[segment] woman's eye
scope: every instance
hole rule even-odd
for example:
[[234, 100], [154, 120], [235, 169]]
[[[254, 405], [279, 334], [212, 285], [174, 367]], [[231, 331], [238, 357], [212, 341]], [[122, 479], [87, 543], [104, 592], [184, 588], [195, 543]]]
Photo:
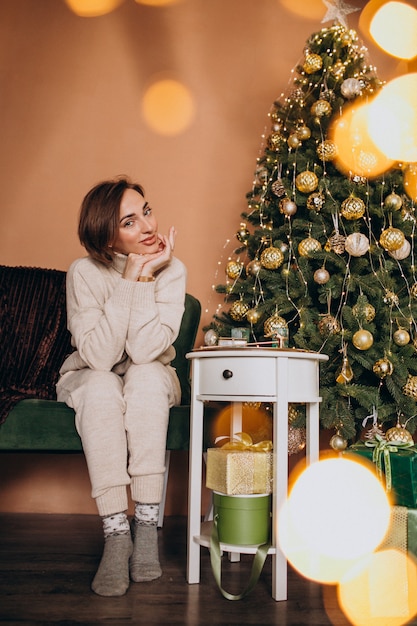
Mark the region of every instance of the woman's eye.
[[124, 227], [129, 227], [133, 225], [133, 220], [128, 220], [130, 221], [126, 221], [124, 224]]
[[145, 216], [150, 214], [152, 212], [152, 208], [148, 206], [144, 209], [144, 214]]

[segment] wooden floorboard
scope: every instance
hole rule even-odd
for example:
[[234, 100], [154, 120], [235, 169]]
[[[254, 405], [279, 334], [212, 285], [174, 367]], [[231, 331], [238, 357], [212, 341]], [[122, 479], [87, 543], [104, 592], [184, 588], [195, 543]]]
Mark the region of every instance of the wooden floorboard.
[[[284, 626], [346, 626], [350, 624], [339, 610], [333, 586], [323, 587], [300, 577], [290, 568], [288, 576], [288, 601], [276, 603], [271, 596], [271, 559], [268, 558], [259, 582], [253, 592], [241, 601], [224, 600], [217, 588], [211, 571], [208, 551], [202, 548], [201, 584], [188, 585], [186, 581], [186, 519], [182, 517], [166, 517], [163, 529], [158, 530], [163, 577], [150, 583], [132, 583], [126, 595], [120, 598], [102, 598], [90, 591], [90, 584], [101, 555], [102, 546], [101, 523], [96, 516], [78, 515], [0, 514], [0, 622], [18, 626], [40, 625], [83, 626], [102, 624], [111, 626], [138, 625], [241, 625], [246, 624]], [[252, 559], [250, 555], [244, 555], [239, 563], [224, 562], [224, 586], [232, 593], [238, 593], [247, 582]]]

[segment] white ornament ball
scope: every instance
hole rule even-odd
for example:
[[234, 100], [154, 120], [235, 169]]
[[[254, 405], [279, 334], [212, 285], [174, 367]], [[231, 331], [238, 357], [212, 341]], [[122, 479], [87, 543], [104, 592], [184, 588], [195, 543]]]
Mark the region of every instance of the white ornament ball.
[[390, 251], [388, 253], [391, 257], [397, 260], [402, 260], [408, 257], [411, 251], [411, 246], [410, 242], [406, 239], [405, 239], [403, 244], [400, 248], [396, 250]]
[[361, 93], [361, 85], [360, 81], [354, 78], [348, 78], [343, 81], [341, 88], [341, 92], [344, 97], [350, 99], [354, 98]]
[[206, 346], [213, 346], [217, 345], [218, 340], [218, 336], [215, 330], [214, 329], [210, 329], [205, 333], [204, 338], [204, 342]]
[[330, 277], [330, 275], [328, 271], [323, 267], [315, 271], [313, 277], [314, 281], [319, 284], [325, 284], [329, 281]]
[[345, 250], [351, 255], [355, 257], [359, 257], [365, 254], [369, 250], [370, 244], [369, 240], [364, 234], [355, 232], [351, 234], [346, 238], [345, 243]]

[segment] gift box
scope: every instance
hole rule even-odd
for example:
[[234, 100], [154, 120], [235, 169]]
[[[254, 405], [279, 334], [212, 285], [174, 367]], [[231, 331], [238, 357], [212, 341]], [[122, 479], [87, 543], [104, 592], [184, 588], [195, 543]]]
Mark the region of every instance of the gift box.
[[417, 558], [417, 509], [398, 506], [391, 507], [391, 517], [389, 529], [385, 538], [379, 549], [394, 549], [409, 553], [409, 554]]
[[[385, 483], [386, 489], [391, 498], [393, 504], [410, 508], [417, 508], [417, 447], [413, 445], [409, 447], [401, 447], [394, 444], [387, 446], [380, 442], [375, 442], [375, 445], [369, 442], [367, 446], [364, 442], [358, 442], [349, 447], [343, 454], [349, 456], [358, 455], [374, 463], [377, 473], [381, 474]], [[375, 450], [379, 445], [380, 449]]]
[[246, 445], [240, 441], [233, 441], [220, 448], [208, 448], [207, 453], [206, 486], [210, 489], [228, 495], [263, 494], [272, 494], [273, 474], [273, 459], [270, 442], [263, 442], [254, 445], [250, 444]]
[[271, 495], [260, 494], [240, 495], [235, 495], [231, 496], [214, 492], [213, 497], [214, 516], [217, 522], [218, 537], [221, 542], [234, 545], [256, 545], [263, 544], [269, 541], [270, 536], [271, 516]]

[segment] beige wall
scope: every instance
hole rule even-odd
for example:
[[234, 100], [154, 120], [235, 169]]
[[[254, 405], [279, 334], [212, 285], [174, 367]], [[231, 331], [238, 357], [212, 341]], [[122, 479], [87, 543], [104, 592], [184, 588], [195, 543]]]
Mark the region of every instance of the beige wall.
[[[315, 9], [314, 19], [296, 16], [278, 0], [186, 0], [165, 8], [148, 7], [126, 0], [111, 14], [93, 19], [74, 16], [63, 0], [4, 0], [0, 1], [0, 134], [1, 138], [0, 191], [0, 264], [39, 266], [66, 270], [72, 260], [83, 253], [75, 234], [80, 199], [91, 186], [103, 178], [126, 173], [143, 184], [165, 232], [172, 223], [178, 230], [176, 253], [188, 266], [188, 290], [200, 299], [203, 307], [202, 325], [210, 319], [218, 299], [210, 285], [223, 280], [224, 260], [233, 249], [241, 211], [245, 209], [245, 194], [249, 191], [270, 104], [288, 87], [292, 70], [300, 59], [308, 36], [321, 28], [325, 7], [319, 0], [305, 0], [304, 8]], [[32, 456], [1, 455], [0, 509], [4, 510], [91, 511], [88, 482], [82, 456]], [[193, 95], [196, 115], [190, 127], [179, 136], [162, 137], [146, 126], [141, 114], [141, 100], [147, 86], [157, 75], [169, 75], [185, 83]], [[186, 477], [186, 457], [174, 454], [168, 512], [178, 513], [183, 510]], [[396, 66], [366, 42], [382, 78], [389, 78]], [[349, 17], [349, 25], [356, 28], [359, 12]], [[303, 1], [291, 0], [290, 6], [303, 9]], [[350, 0], [349, 5], [364, 6], [365, 2]]]

